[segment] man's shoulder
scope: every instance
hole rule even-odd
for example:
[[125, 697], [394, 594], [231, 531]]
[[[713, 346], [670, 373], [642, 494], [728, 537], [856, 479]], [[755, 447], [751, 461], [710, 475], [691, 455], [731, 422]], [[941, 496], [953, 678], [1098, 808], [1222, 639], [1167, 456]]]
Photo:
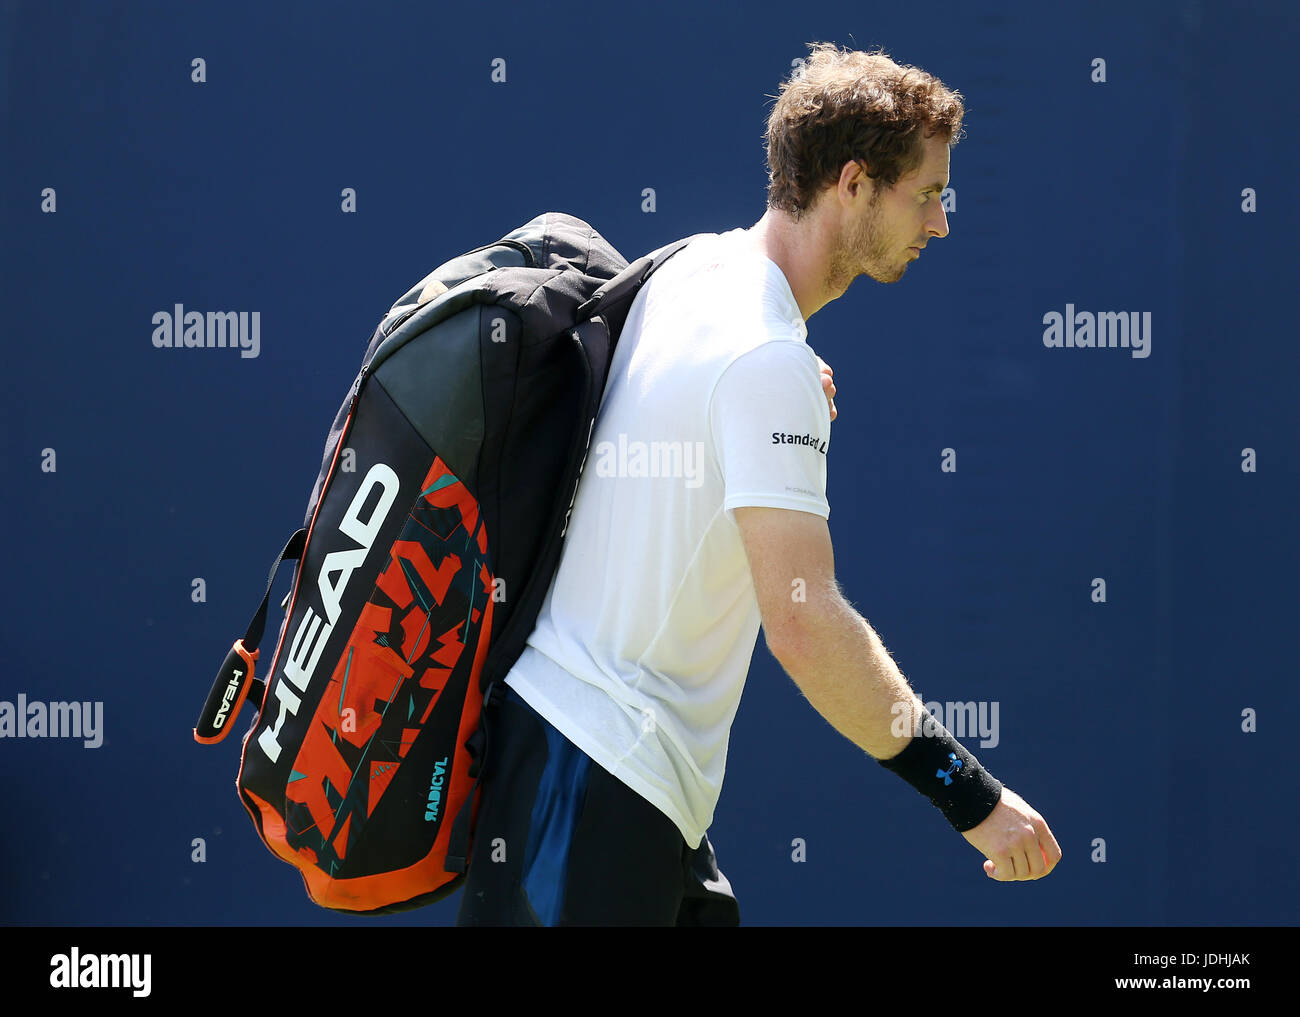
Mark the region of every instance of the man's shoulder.
[[721, 325], [735, 324], [748, 333], [757, 330], [771, 338], [803, 338], [807, 333], [780, 268], [743, 241], [743, 230], [737, 229], [724, 234], [709, 234], [690, 244], [666, 263], [647, 283], [657, 304], [656, 313], [693, 319]]

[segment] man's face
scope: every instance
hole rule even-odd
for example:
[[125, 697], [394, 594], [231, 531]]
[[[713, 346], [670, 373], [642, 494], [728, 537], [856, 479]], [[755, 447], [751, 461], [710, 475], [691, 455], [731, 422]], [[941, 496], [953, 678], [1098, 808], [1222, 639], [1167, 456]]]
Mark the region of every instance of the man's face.
[[881, 283], [897, 282], [911, 262], [932, 237], [945, 237], [949, 231], [940, 196], [949, 179], [949, 147], [941, 137], [931, 137], [923, 141], [924, 159], [917, 170], [900, 178], [892, 188], [884, 189], [878, 183], [867, 181], [871, 189], [869, 200], [865, 192], [859, 202], [862, 210], [851, 215], [842, 232], [842, 241], [832, 257], [829, 282], [834, 290], [841, 292], [858, 276], [864, 274]]

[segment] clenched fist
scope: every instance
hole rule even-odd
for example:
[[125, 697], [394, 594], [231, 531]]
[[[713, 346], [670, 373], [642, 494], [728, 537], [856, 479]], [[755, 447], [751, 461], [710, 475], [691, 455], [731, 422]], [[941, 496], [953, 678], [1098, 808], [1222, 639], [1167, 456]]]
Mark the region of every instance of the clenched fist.
[[1004, 786], [998, 803], [993, 812], [978, 826], [961, 834], [965, 839], [985, 855], [984, 870], [989, 877], [998, 881], [1017, 881], [1038, 879], [1050, 873], [1063, 854], [1050, 829], [1042, 817], [1014, 792]]

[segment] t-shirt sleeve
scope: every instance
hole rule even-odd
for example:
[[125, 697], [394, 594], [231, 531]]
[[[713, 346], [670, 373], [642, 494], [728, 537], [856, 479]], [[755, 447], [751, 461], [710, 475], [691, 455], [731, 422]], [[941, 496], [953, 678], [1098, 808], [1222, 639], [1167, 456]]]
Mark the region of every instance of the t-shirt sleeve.
[[830, 432], [830, 414], [814, 352], [804, 343], [788, 340], [768, 341], [738, 357], [723, 372], [715, 385], [709, 405], [710, 426], [716, 459], [725, 487], [723, 509], [729, 513], [741, 506], [765, 506], [807, 511], [828, 519], [830, 509], [826, 496], [827, 457]]

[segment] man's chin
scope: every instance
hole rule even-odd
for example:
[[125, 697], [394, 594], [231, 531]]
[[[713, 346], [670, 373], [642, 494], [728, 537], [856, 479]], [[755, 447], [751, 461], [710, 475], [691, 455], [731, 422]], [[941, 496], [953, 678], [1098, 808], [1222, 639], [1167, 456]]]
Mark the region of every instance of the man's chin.
[[878, 270], [869, 270], [863, 273], [878, 283], [887, 284], [895, 283], [901, 279], [905, 273], [907, 266], [905, 264], [897, 268], [897, 269], [892, 275], [886, 276]]

